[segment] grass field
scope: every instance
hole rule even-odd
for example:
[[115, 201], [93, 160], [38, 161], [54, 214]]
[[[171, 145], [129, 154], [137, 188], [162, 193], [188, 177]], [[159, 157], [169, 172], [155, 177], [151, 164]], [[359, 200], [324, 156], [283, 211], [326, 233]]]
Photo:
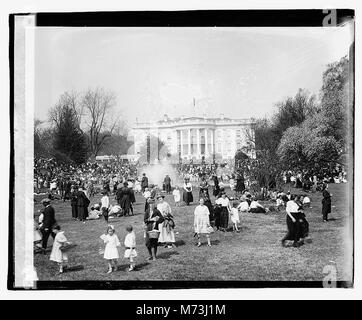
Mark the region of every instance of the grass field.
[[[349, 235], [347, 225], [349, 221], [349, 214], [347, 202], [347, 184], [330, 184], [330, 191], [333, 195], [331, 220], [328, 224], [321, 221], [321, 193], [311, 193], [312, 208], [306, 210], [306, 215], [310, 225], [310, 236], [306, 244], [298, 248], [289, 247], [283, 248], [279, 242], [286, 231], [285, 212], [262, 214], [241, 213], [241, 233], [217, 232], [211, 235], [212, 247], [207, 247], [205, 243], [200, 248], [196, 246], [193, 229], [193, 213], [196, 203], [190, 206], [174, 207], [173, 197], [167, 195], [165, 199], [172, 207], [176, 225], [176, 248], [170, 249], [159, 247], [158, 261], [147, 261], [148, 255], [143, 236], [143, 217], [144, 199], [137, 195], [137, 202], [134, 207], [135, 216], [122, 217], [111, 220], [122, 243], [126, 234], [125, 225], [132, 224], [136, 234], [138, 255], [136, 271], [127, 273], [127, 260], [121, 257], [119, 271], [106, 275], [107, 264], [98, 251], [101, 245], [99, 237], [106, 230], [106, 223], [103, 219], [88, 221], [85, 224], [71, 220], [70, 202], [53, 201], [56, 214], [56, 218], [70, 241], [77, 243], [77, 247], [69, 252], [69, 265], [83, 264], [86, 269], [57, 275], [57, 265], [49, 260], [49, 255], [36, 254], [34, 260], [39, 280], [154, 280], [213, 280], [272, 281], [322, 281], [324, 267], [334, 261], [337, 268], [338, 280], [347, 281], [351, 280], [351, 268], [352, 242], [347, 240]], [[35, 213], [41, 208], [41, 204], [35, 204]], [[90, 201], [94, 203], [99, 201], [100, 195]], [[123, 257], [124, 248], [120, 248], [120, 256]], [[50, 236], [48, 243], [49, 248], [53, 242]], [[198, 189], [193, 197], [198, 200]], [[112, 204], [116, 202], [111, 195]]]

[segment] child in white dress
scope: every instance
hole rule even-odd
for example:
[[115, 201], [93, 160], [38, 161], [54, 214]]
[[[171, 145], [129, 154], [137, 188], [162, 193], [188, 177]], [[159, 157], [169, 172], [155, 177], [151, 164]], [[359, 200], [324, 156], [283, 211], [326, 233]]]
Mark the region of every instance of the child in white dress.
[[108, 272], [106, 273], [111, 273], [113, 270], [113, 268], [115, 272], [117, 269], [117, 259], [119, 259], [119, 255], [118, 248], [116, 248], [120, 246], [120, 242], [117, 235], [115, 234], [115, 230], [113, 225], [108, 225], [106, 234], [101, 235], [100, 237], [106, 245], [105, 247], [104, 254], [104, 259], [106, 259], [108, 263]]
[[238, 225], [238, 223], [240, 223], [238, 207], [238, 205], [235, 201], [233, 204], [233, 208], [232, 206], [230, 214], [231, 216], [231, 220], [233, 224], [233, 229], [234, 231], [239, 232]]
[[180, 206], [181, 197], [181, 193], [179, 188], [180, 187], [176, 186], [172, 193], [174, 198], [175, 204], [175, 206]]
[[62, 252], [61, 248], [64, 244], [68, 243], [67, 239], [64, 234], [64, 233], [65, 232], [60, 230], [60, 226], [56, 225], [57, 226], [54, 226], [52, 231], [56, 234], [52, 248], [52, 250], [50, 256], [50, 260], [53, 261], [57, 262], [59, 267], [59, 273], [61, 274], [63, 273], [64, 263], [65, 265], [68, 261], [68, 257], [66, 253]]
[[133, 271], [135, 266], [134, 262], [134, 258], [137, 257], [137, 253], [135, 249], [136, 245], [136, 239], [135, 234], [133, 231], [133, 227], [130, 225], [126, 227], [126, 229], [128, 233], [125, 238], [124, 243], [126, 249], [124, 255], [125, 258], [129, 259], [130, 263], [130, 267], [129, 267], [128, 271]]

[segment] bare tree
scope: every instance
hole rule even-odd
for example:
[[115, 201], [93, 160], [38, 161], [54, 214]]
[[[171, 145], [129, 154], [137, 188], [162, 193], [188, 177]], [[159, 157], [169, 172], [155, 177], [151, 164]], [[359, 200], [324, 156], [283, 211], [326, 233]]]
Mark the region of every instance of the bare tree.
[[64, 107], [71, 108], [69, 109], [73, 110], [77, 120], [78, 129], [81, 131], [81, 124], [83, 112], [83, 106], [79, 102], [79, 95], [76, 91], [72, 90], [71, 92], [66, 92], [61, 95], [58, 101], [53, 108], [50, 109], [49, 114], [49, 118], [50, 122], [55, 124], [58, 128], [61, 122], [63, 113], [62, 111]]
[[106, 92], [103, 88], [97, 88], [93, 90], [88, 88], [82, 99], [81, 105], [86, 115], [85, 124], [86, 122], [89, 141], [89, 149], [92, 156], [96, 156], [107, 139], [111, 137], [119, 122], [119, 116], [115, 116], [113, 108], [115, 105], [116, 101], [114, 93], [110, 92]]

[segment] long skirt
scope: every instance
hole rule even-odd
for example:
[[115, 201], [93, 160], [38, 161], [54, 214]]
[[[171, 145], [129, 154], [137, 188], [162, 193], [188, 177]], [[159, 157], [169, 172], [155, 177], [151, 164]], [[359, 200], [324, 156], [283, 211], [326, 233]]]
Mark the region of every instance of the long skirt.
[[192, 192], [188, 192], [184, 191], [183, 194], [183, 200], [188, 206], [189, 204], [189, 203], [193, 202], [193, 196]]
[[76, 219], [77, 217], [78, 219], [78, 212], [77, 207], [78, 209], [77, 205], [71, 205], [72, 213], [72, 218]]
[[175, 235], [173, 229], [172, 229], [168, 232], [167, 228], [165, 226], [164, 228], [164, 223], [160, 223], [159, 225], [159, 229], [160, 233], [158, 240], [159, 243], [174, 243], [175, 241]]
[[227, 207], [223, 207], [221, 208], [220, 221], [220, 227], [222, 228], [226, 228], [224, 229], [228, 228], [229, 218], [229, 213]]
[[218, 206], [217, 205], [213, 211], [214, 218], [215, 224], [215, 228], [216, 226], [218, 230], [220, 227], [220, 223], [221, 211], [221, 207]]
[[302, 212], [298, 212], [296, 215], [298, 218], [300, 225], [300, 237], [303, 238], [307, 237], [309, 233], [309, 224], [304, 213]]
[[282, 239], [285, 240], [291, 240], [295, 242], [297, 242], [299, 241], [301, 236], [300, 227], [300, 222], [298, 218], [299, 213], [291, 213], [291, 215], [297, 220], [294, 223], [288, 214], [286, 217], [287, 230], [288, 229], [286, 236]]

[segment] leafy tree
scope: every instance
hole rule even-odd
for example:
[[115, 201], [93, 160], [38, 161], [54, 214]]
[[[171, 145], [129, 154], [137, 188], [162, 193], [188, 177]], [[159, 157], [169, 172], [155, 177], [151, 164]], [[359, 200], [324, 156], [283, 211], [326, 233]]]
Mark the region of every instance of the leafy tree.
[[328, 65], [326, 70], [323, 74], [323, 83], [320, 94], [321, 102], [321, 111], [328, 122], [328, 135], [332, 135], [335, 139], [345, 145], [346, 140], [347, 126], [346, 128], [349, 97], [349, 62], [346, 56], [340, 60]]
[[332, 136], [328, 134], [328, 124], [323, 114], [319, 114], [308, 119], [301, 125], [289, 128], [284, 133], [277, 152], [282, 166], [285, 169], [304, 171], [315, 172], [324, 167], [334, 166], [338, 161], [341, 149], [341, 144]]
[[64, 97], [61, 97], [59, 101], [54, 108], [51, 109], [50, 114], [50, 119], [53, 125], [54, 143], [54, 156], [60, 160], [66, 162], [74, 161], [76, 163], [84, 163], [87, 159], [87, 148], [86, 139], [79, 127], [79, 119], [76, 111], [72, 106], [68, 104]]

